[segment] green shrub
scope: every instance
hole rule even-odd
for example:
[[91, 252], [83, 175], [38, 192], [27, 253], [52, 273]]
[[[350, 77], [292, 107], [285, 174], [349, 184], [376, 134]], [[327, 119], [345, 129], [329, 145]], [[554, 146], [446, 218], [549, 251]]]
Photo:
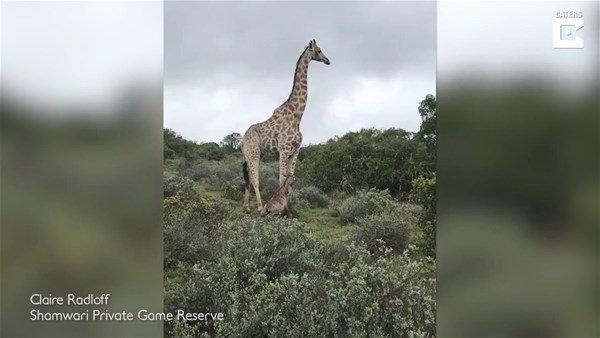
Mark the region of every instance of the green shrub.
[[174, 196], [178, 191], [184, 197], [188, 199], [196, 199], [199, 195], [195, 188], [195, 182], [187, 177], [181, 175], [177, 173], [165, 173], [163, 188], [163, 197], [170, 197]]
[[392, 257], [386, 251], [373, 256], [363, 245], [351, 245], [341, 248], [344, 252], [335, 259], [329, 259], [324, 247], [309, 234], [304, 224], [292, 219], [243, 217], [223, 225], [214, 240], [214, 254], [199, 258], [196, 264], [181, 270], [180, 280], [166, 282], [165, 311], [173, 311], [180, 308], [190, 312], [207, 311], [224, 313], [225, 321], [213, 322], [167, 323], [167, 329], [172, 335], [261, 336], [408, 336], [412, 333], [435, 336], [435, 296], [434, 263], [432, 259], [415, 258], [413, 249]]
[[415, 258], [414, 247], [393, 258], [384, 252], [375, 257], [363, 246], [351, 245], [347, 248], [348, 256], [347, 262], [343, 262], [332, 268], [331, 276], [325, 281], [328, 299], [325, 322], [326, 328], [323, 332], [330, 336], [343, 336], [360, 337], [373, 336], [386, 337], [435, 336], [435, 262], [431, 259]]
[[423, 233], [424, 239], [424, 243], [423, 248], [425, 253], [435, 258], [436, 244], [436, 176], [429, 178], [421, 177], [413, 181], [413, 194], [417, 202], [422, 205], [423, 210], [417, 223]]
[[177, 155], [175, 151], [170, 148], [166, 145], [165, 145], [163, 149], [163, 159], [165, 160], [170, 159], [174, 159], [176, 156]]
[[[173, 313], [179, 309], [189, 312], [209, 312], [217, 313], [221, 311], [221, 307], [214, 303], [215, 298], [212, 290], [206, 287], [208, 283], [207, 279], [211, 277], [206, 275], [208, 270], [201, 268], [204, 264], [197, 264], [191, 267], [187, 267], [179, 270], [181, 280], [175, 280], [167, 279], [164, 284], [165, 286], [164, 307], [165, 311]], [[204, 336], [215, 336], [214, 322], [205, 321], [190, 322], [184, 321], [172, 321], [165, 323], [166, 332], [165, 336], [176, 337], [198, 337], [201, 333]]]
[[379, 191], [373, 189], [366, 191], [360, 191], [355, 195], [344, 200], [338, 208], [341, 219], [343, 223], [354, 222], [363, 217], [374, 214], [378, 214], [388, 210], [393, 207], [396, 203], [387, 190]]
[[225, 184], [230, 182], [234, 180], [243, 180], [242, 163], [241, 159], [237, 158], [231, 158], [226, 160], [220, 161], [208, 161], [204, 163], [207, 167], [206, 171], [208, 172], [208, 183], [212, 186], [216, 188], [221, 188]]
[[349, 195], [349, 193], [345, 191], [341, 190], [335, 190], [330, 194], [332, 199], [337, 200], [341, 200], [346, 199]]
[[200, 161], [190, 166], [181, 173], [187, 176], [194, 180], [206, 179], [210, 177], [212, 173], [211, 161]]
[[260, 176], [259, 186], [260, 186], [261, 195], [265, 203], [271, 198], [279, 186], [279, 171], [278, 164], [275, 162], [261, 163]]
[[308, 210], [310, 206], [309, 202], [302, 197], [297, 191], [292, 191], [292, 192], [288, 198], [288, 204], [289, 216], [294, 217], [298, 217], [300, 213], [300, 212]]
[[188, 151], [197, 145], [195, 142], [187, 140], [182, 137], [174, 131], [169, 129], [163, 129], [163, 133], [164, 153], [165, 159], [167, 158], [186, 157]]
[[241, 201], [243, 197], [245, 184], [243, 178], [236, 178], [229, 181], [222, 183], [221, 187], [221, 191], [224, 197], [230, 199], [237, 201]]
[[[238, 201], [242, 199], [245, 185], [242, 168], [243, 158], [238, 154], [232, 154], [219, 161], [215, 161], [201, 160], [183, 170], [183, 173], [195, 180], [200, 180], [206, 183], [212, 188], [221, 191], [226, 198]], [[259, 183], [262, 197], [265, 201], [269, 199], [278, 187], [279, 183], [279, 171], [277, 163], [266, 162], [261, 164], [260, 181]]]
[[206, 259], [219, 251], [215, 247], [215, 237], [219, 235], [220, 223], [229, 210], [221, 201], [205, 196], [200, 197], [196, 200], [187, 199], [180, 191], [174, 195], [164, 199], [163, 233], [164, 251], [164, 261], [165, 267], [172, 268], [181, 263], [192, 264], [201, 259]]
[[382, 190], [387, 189], [394, 194], [407, 193], [410, 189], [410, 182], [414, 179], [431, 171], [433, 163], [426, 144], [420, 139], [416, 139], [412, 133], [399, 129], [392, 128], [387, 130], [369, 129], [363, 129], [357, 132], [350, 132], [340, 137], [335, 137], [322, 144], [311, 145], [301, 148], [297, 173], [298, 179], [316, 186], [327, 193], [336, 190], [354, 191], [372, 187]]
[[297, 190], [300, 197], [308, 202], [311, 208], [320, 208], [327, 207], [329, 203], [328, 197], [318, 188], [314, 186], [306, 186]]
[[193, 161], [201, 159], [214, 160], [219, 160], [223, 159], [225, 155], [225, 151], [215, 142], [209, 142], [207, 143], [197, 144], [193, 147], [187, 151], [186, 156], [189, 160]]
[[389, 248], [396, 252], [401, 252], [405, 250], [408, 244], [410, 233], [410, 221], [414, 218], [405, 213], [402, 209], [397, 208], [390, 212], [372, 215], [359, 219], [357, 223], [358, 229], [355, 240], [366, 245], [370, 252], [374, 254], [378, 253], [383, 248]]

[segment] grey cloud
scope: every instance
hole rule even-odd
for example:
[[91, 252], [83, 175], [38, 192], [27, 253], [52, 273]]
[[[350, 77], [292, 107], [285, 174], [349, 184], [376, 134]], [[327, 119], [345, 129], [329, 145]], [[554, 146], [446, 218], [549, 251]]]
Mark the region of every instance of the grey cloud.
[[[165, 79], [166, 97], [165, 124], [188, 137], [199, 141], [218, 140], [227, 133], [227, 126], [236, 127], [236, 131], [243, 133], [248, 124], [266, 119], [275, 107], [286, 99], [291, 87], [295, 62], [309, 40], [315, 38], [332, 62], [331, 67], [312, 62], [309, 77], [309, 100], [302, 127], [306, 142], [318, 142], [353, 129], [364, 127], [397, 127], [414, 130], [420, 120], [416, 110], [419, 100], [435, 90], [435, 3], [431, 2], [271, 2], [219, 3], [167, 2], [165, 6]], [[231, 112], [217, 109], [208, 101], [220, 89], [239, 93], [240, 98], [228, 97]], [[381, 98], [369, 106], [363, 106], [370, 98], [361, 98], [359, 91]], [[169, 100], [183, 100], [187, 103], [169, 111]], [[347, 118], [345, 114], [353, 114], [354, 106], [365, 107], [364, 112], [356, 112], [356, 118]], [[212, 121], [191, 126], [199, 118]], [[196, 88], [183, 95], [183, 88]], [[339, 106], [347, 107], [347, 113], [341, 113]]]

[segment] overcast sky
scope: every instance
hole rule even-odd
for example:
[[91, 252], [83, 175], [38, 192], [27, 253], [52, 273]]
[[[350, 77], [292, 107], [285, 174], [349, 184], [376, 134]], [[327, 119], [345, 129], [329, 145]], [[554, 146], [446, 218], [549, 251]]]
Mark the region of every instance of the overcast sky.
[[368, 127], [386, 128], [394, 127], [417, 131], [421, 121], [417, 111], [418, 102], [430, 93], [435, 94], [435, 65], [436, 23], [435, 2], [421, 2], [267, 3], [220, 3], [166, 2], [164, 6], [165, 126], [194, 141], [219, 141], [227, 134], [233, 132], [243, 133], [251, 124], [263, 121], [270, 117], [274, 109], [286, 100], [291, 89], [295, 63], [309, 40], [314, 38], [331, 61], [330, 66], [314, 62], [310, 63], [308, 85], [309, 99], [301, 125], [305, 144], [325, 141], [334, 136]]

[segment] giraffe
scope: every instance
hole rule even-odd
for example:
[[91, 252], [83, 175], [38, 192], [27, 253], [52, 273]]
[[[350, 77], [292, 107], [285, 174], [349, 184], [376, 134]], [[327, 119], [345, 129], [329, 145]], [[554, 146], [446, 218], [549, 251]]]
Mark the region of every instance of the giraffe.
[[299, 150], [302, 140], [302, 135], [299, 129], [299, 125], [305, 109], [307, 100], [307, 86], [308, 64], [313, 60], [329, 65], [329, 60], [313, 39], [304, 50], [297, 61], [291, 93], [286, 101], [275, 109], [271, 117], [264, 121], [250, 126], [243, 137], [242, 148], [245, 161], [243, 167], [245, 183], [244, 208], [249, 211], [250, 188], [252, 187], [257, 198], [258, 210], [262, 211], [262, 201], [259, 188], [259, 169], [261, 156], [267, 153], [279, 153], [279, 185], [283, 185], [286, 177], [294, 175], [295, 167]]
[[293, 176], [286, 176], [283, 183], [277, 189], [270, 200], [265, 204], [261, 213], [263, 215], [270, 214], [276, 216], [280, 216], [284, 214], [289, 215], [288, 203], [288, 199], [290, 194], [292, 190], [293, 182]]

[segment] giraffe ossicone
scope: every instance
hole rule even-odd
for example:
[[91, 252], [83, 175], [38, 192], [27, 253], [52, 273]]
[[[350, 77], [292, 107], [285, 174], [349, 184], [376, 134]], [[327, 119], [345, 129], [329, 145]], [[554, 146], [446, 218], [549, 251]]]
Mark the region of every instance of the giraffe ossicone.
[[243, 166], [245, 182], [244, 209], [249, 210], [249, 201], [252, 188], [256, 196], [259, 212], [263, 206], [259, 188], [259, 178], [260, 160], [262, 156], [267, 153], [279, 154], [279, 186], [283, 185], [286, 177], [293, 177], [298, 154], [303, 139], [299, 127], [306, 106], [308, 93], [307, 84], [309, 62], [316, 61], [329, 65], [330, 61], [313, 38], [302, 52], [296, 64], [292, 89], [288, 99], [281, 105], [275, 109], [272, 115], [265, 121], [251, 125], [243, 136], [242, 149], [245, 161]]

